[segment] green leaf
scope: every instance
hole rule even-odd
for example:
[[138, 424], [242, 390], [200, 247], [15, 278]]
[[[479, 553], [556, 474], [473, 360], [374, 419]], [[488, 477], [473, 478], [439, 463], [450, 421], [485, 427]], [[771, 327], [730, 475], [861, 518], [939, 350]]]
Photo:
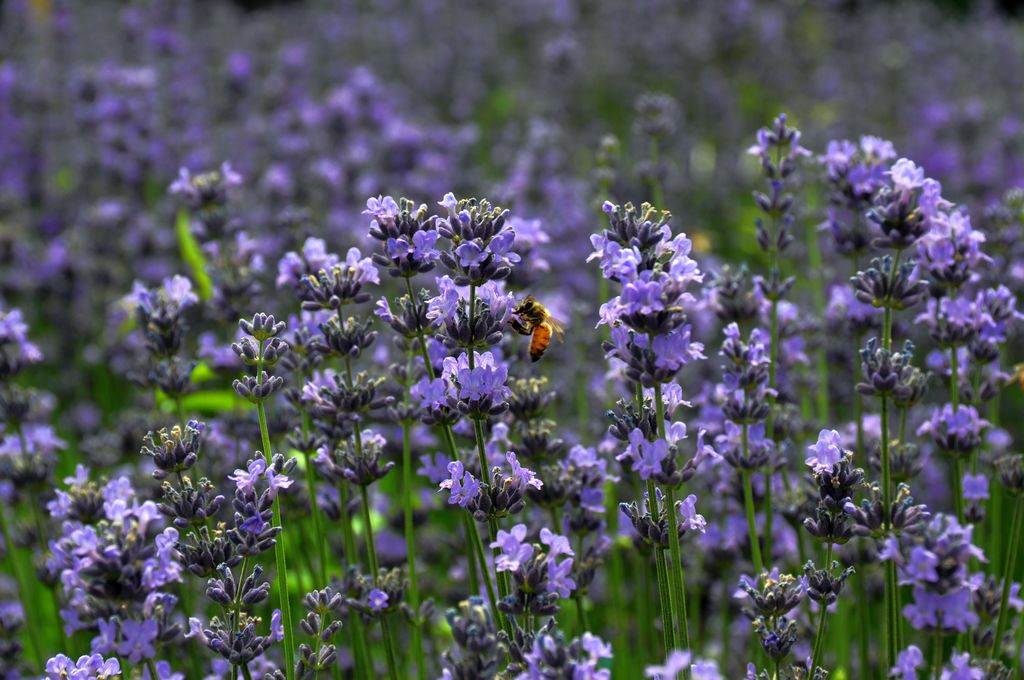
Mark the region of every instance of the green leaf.
[[[242, 399], [231, 389], [212, 389], [197, 391], [184, 396], [182, 400], [183, 409], [188, 413], [201, 413], [212, 414], [251, 409], [253, 405], [247, 401]], [[158, 407], [165, 412], [173, 412], [175, 408], [174, 402], [170, 399], [160, 390], [156, 388], [155, 396]]]
[[208, 363], [200, 360], [195, 366], [190, 376], [191, 382], [196, 383], [200, 383], [215, 379], [217, 375], [213, 368], [210, 367]]
[[177, 215], [175, 225], [176, 234], [182, 259], [189, 268], [194, 282], [198, 290], [198, 297], [204, 301], [211, 299], [213, 293], [212, 282], [206, 270], [206, 260], [198, 243], [195, 239], [190, 229], [189, 215], [187, 210], [181, 208]]

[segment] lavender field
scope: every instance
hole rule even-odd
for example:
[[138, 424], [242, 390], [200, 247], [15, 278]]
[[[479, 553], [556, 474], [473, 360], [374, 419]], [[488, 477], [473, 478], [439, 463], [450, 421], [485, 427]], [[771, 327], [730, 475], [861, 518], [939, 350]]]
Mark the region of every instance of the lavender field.
[[1024, 19], [1005, 3], [928, 0], [572, 0], [458, 1], [0, 0], [0, 680], [198, 679], [703, 680], [1019, 680], [1024, 669], [1024, 335]]

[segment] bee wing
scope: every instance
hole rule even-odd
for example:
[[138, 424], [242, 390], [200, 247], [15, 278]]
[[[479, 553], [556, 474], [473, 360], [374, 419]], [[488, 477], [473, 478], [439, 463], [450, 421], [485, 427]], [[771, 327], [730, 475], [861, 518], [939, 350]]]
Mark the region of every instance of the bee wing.
[[560, 342], [564, 342], [565, 338], [565, 329], [560, 321], [549, 315], [546, 321], [550, 326], [554, 334]]

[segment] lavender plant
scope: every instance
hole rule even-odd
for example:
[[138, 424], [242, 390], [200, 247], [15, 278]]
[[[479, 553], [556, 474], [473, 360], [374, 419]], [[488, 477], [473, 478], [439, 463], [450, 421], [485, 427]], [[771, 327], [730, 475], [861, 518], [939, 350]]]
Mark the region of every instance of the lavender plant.
[[1024, 524], [1019, 300], [1024, 291], [1024, 220], [1019, 19], [988, 2], [953, 13], [942, 3], [610, 3], [292, 3], [248, 12], [235, 3], [10, 1], [0, 6], [0, 677], [70, 678], [610, 678], [802, 680], [833, 678], [1018, 678], [1024, 669], [1020, 545]]

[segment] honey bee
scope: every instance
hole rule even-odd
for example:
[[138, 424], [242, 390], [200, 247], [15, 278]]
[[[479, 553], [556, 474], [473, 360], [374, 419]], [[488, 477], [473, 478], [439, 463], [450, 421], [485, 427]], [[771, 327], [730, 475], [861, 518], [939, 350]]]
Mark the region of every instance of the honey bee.
[[541, 358], [547, 349], [554, 334], [560, 342], [564, 341], [564, 330], [560, 322], [553, 318], [547, 308], [532, 296], [528, 296], [513, 309], [514, 315], [510, 325], [519, 335], [532, 335], [529, 351], [532, 361], [536, 362]]

